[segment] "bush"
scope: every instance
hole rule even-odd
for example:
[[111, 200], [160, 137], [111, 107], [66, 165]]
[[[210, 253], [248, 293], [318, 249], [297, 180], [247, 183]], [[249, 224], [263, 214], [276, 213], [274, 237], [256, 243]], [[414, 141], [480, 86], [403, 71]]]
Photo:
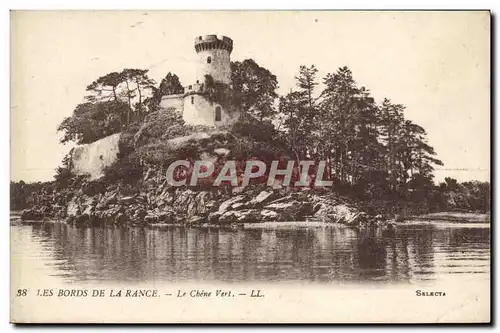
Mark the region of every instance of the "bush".
[[138, 182], [142, 177], [143, 173], [143, 166], [139, 158], [136, 153], [132, 153], [122, 158], [109, 167], [105, 169], [104, 173], [105, 175], [104, 179], [111, 183], [116, 183], [121, 182], [127, 184], [134, 184]]
[[106, 190], [107, 185], [105, 181], [103, 180], [97, 180], [86, 183], [82, 187], [82, 193], [88, 196], [93, 196], [95, 195], [104, 193]]
[[137, 147], [155, 143], [161, 141], [163, 142], [176, 137], [188, 135], [193, 133], [194, 129], [192, 126], [186, 125], [181, 115], [176, 112], [169, 112], [162, 110], [149, 114], [142, 125], [134, 136], [134, 146]]

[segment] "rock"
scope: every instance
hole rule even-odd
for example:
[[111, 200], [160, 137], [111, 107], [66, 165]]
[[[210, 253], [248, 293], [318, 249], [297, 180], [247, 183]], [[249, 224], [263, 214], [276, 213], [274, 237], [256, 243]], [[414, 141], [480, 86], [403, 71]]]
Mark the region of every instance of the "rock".
[[123, 197], [118, 200], [120, 204], [127, 205], [133, 203], [135, 200], [135, 196], [127, 196]]
[[243, 195], [239, 195], [234, 197], [233, 197], [223, 202], [219, 207], [218, 211], [221, 213], [223, 213], [227, 211], [233, 204], [243, 200], [244, 198], [244, 196]]
[[173, 207], [176, 212], [182, 213], [186, 214], [186, 213], [189, 208], [189, 206], [195, 195], [195, 193], [189, 189], [187, 190], [186, 190], [179, 189], [175, 191], [174, 200], [172, 204]]
[[77, 215], [78, 213], [79, 208], [75, 198], [73, 198], [68, 204], [66, 212], [67, 216], [73, 217]]
[[[221, 214], [219, 211], [219, 216], [217, 220], [218, 223], [221, 224], [227, 224], [234, 223], [236, 220], [235, 211], [227, 211]], [[210, 214], [209, 216], [209, 222], [210, 220]]]
[[200, 224], [205, 221], [202, 217], [196, 215], [191, 217], [187, 220], [187, 224], [190, 225], [196, 225]]
[[174, 198], [171, 193], [168, 189], [164, 189], [160, 194], [156, 196], [154, 194], [153, 197], [154, 199], [150, 201], [154, 201], [157, 206], [170, 205], [172, 204]]
[[201, 191], [203, 192], [198, 193], [194, 199], [194, 210], [190, 212], [187, 212], [191, 215], [203, 215], [208, 212], [210, 208], [207, 204], [209, 197], [210, 197], [209, 192], [205, 191]]
[[217, 224], [219, 221], [220, 216], [224, 213], [217, 211], [216, 212], [212, 212], [208, 215], [207, 219], [208, 223], [213, 224]]
[[271, 210], [265, 209], [264, 209], [260, 211], [260, 213], [262, 217], [262, 221], [277, 221], [281, 220], [281, 215], [276, 212]]
[[265, 207], [265, 208], [270, 209], [279, 210], [283, 210], [288, 209], [295, 206], [295, 205], [300, 204], [296, 201], [292, 201], [288, 202], [284, 202], [272, 203], [266, 206]]
[[268, 210], [274, 211], [279, 213], [283, 219], [295, 220], [301, 220], [312, 213], [312, 205], [308, 202], [300, 202], [296, 200], [293, 200], [288, 202], [280, 202], [268, 204], [264, 208]]
[[262, 204], [268, 201], [272, 198], [273, 192], [269, 191], [261, 191], [258, 195], [251, 200], [250, 200], [249, 204], [252, 206], [257, 206]]
[[231, 205], [231, 209], [235, 210], [243, 208], [247, 206], [248, 204], [246, 203], [238, 202], [236, 203], [235, 203]]
[[343, 204], [329, 205], [325, 203], [319, 203], [320, 207], [314, 206], [316, 211], [313, 216], [321, 218], [325, 218], [335, 223], [340, 223], [350, 225], [359, 224], [361, 221], [364, 215], [360, 215], [360, 212], [356, 209]]
[[112, 204], [115, 204], [117, 201], [117, 191], [112, 191], [110, 192], [106, 192], [98, 203], [96, 207], [96, 209], [100, 210], [105, 208]]
[[170, 224], [173, 223], [173, 212], [169, 211], [157, 212], [159, 211], [151, 211], [147, 213], [147, 215], [142, 219], [148, 224], [162, 223], [166, 223]]
[[284, 202], [288, 202], [299, 199], [299, 194], [297, 193], [291, 193], [283, 197], [277, 199], [270, 202], [268, 203], [271, 204], [275, 204]]
[[219, 223], [224, 224], [228, 224], [238, 222], [238, 223], [251, 222], [258, 222], [262, 221], [263, 217], [261, 214], [260, 210], [256, 209], [246, 209], [242, 210], [236, 211], [231, 210], [226, 212], [221, 215], [219, 219]]
[[43, 215], [39, 212], [34, 209], [26, 209], [22, 211], [21, 216], [21, 220], [41, 220], [43, 217]]
[[84, 208], [83, 212], [81, 213], [83, 214], [90, 215], [88, 216], [92, 215], [95, 209], [95, 207], [90, 203], [91, 204], [87, 204]]

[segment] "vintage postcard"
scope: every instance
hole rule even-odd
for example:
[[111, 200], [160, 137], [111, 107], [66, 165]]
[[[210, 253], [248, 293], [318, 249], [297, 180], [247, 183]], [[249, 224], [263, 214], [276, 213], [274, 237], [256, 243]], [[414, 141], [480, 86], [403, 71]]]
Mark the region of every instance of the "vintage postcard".
[[490, 11], [136, 11], [11, 11], [11, 180], [10, 187], [11, 323], [489, 323], [491, 306], [490, 159]]

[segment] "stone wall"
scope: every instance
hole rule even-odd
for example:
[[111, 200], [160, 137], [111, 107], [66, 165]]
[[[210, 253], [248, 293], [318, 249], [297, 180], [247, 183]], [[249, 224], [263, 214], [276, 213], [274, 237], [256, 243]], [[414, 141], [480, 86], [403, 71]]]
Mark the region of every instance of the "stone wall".
[[[185, 95], [184, 101], [183, 118], [186, 123], [193, 125], [214, 126], [219, 127], [234, 124], [240, 115], [236, 112], [228, 112], [219, 104], [209, 102], [208, 100], [201, 95], [197, 94]], [[215, 111], [218, 106], [221, 110], [221, 120], [216, 122]]]
[[175, 95], [171, 95], [163, 96], [161, 100], [160, 105], [161, 108], [166, 110], [171, 109], [175, 109], [177, 112], [182, 113], [183, 111], [183, 94], [173, 94]]
[[99, 140], [90, 144], [78, 146], [74, 148], [71, 156], [72, 164], [72, 170], [75, 174], [80, 175], [89, 174], [91, 179], [96, 179], [101, 177], [105, 168], [113, 164], [117, 159], [119, 148], [120, 133], [118, 133]]

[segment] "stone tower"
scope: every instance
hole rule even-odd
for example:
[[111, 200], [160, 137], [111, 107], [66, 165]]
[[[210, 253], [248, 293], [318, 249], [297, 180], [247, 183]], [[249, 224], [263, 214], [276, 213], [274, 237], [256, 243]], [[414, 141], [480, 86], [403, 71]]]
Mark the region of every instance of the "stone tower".
[[194, 45], [198, 56], [196, 75], [196, 83], [185, 88], [183, 107], [183, 119], [189, 124], [196, 125], [219, 126], [228, 125], [234, 122], [237, 118], [237, 113], [232, 110], [226, 110], [222, 105], [208, 101], [203, 95], [205, 75], [210, 75], [216, 81], [231, 85], [231, 76], [230, 57], [233, 47], [233, 41], [229, 37], [214, 35], [196, 36]]
[[216, 80], [227, 84], [231, 84], [230, 54], [233, 48], [233, 42], [230, 38], [223, 36], [207, 35], [205, 36], [200, 36], [195, 39], [195, 49], [198, 55], [197, 76], [197, 80], [202, 83], [206, 74], [211, 75]]

